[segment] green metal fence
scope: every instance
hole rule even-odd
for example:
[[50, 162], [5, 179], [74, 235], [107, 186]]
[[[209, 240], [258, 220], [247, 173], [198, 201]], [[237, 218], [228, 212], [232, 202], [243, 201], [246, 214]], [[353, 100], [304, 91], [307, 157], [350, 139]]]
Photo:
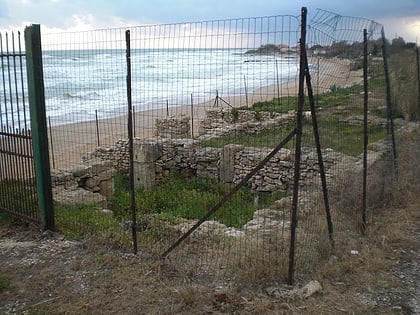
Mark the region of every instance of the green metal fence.
[[0, 209], [8, 212], [23, 219], [39, 223], [43, 229], [54, 230], [54, 213], [53, 209], [48, 148], [48, 140], [46, 132], [44, 97], [40, 34], [40, 25], [33, 25], [25, 29], [25, 45], [27, 51], [23, 52], [20, 31], [16, 37], [14, 33], [1, 36], [1, 82], [2, 92], [0, 104], [0, 159], [1, 163], [0, 174]]

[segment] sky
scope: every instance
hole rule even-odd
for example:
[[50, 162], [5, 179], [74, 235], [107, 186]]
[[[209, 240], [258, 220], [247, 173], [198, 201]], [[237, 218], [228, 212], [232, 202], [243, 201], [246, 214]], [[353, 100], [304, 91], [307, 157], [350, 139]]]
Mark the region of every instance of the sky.
[[235, 18], [280, 15], [299, 15], [302, 6], [306, 6], [308, 10], [308, 20], [313, 16], [318, 8], [346, 16], [362, 17], [383, 24], [387, 38], [392, 39], [398, 36], [403, 37], [406, 42], [420, 42], [420, 0], [308, 0], [304, 1], [298, 0], [0, 0], [0, 30], [5, 31], [23, 30], [25, 26], [32, 24], [40, 24], [42, 33], [47, 33], [67, 31], [76, 31], [155, 24], [177, 23], [214, 20]]

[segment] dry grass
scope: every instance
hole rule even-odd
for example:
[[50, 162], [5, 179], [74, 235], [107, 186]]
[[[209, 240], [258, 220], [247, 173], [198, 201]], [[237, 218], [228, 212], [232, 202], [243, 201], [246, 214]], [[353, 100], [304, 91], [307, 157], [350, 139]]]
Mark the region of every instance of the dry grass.
[[[206, 274], [187, 274], [167, 263], [158, 261], [146, 251], [140, 250], [137, 256], [107, 248], [92, 242], [69, 245], [56, 240], [39, 241], [37, 233], [23, 228], [19, 230], [9, 222], [0, 225], [0, 234], [4, 239], [17, 239], [23, 245], [3, 248], [0, 252], [0, 274], [7, 278], [8, 287], [0, 293], [0, 313], [7, 313], [13, 306], [18, 314], [91, 314], [99, 312], [105, 314], [309, 314], [409, 314], [406, 278], [395, 277], [394, 270], [411, 261], [410, 250], [418, 249], [420, 240], [412, 236], [418, 230], [420, 199], [415, 193], [419, 186], [415, 177], [410, 175], [399, 181], [389, 205], [376, 211], [375, 219], [370, 226], [366, 235], [349, 234], [337, 244], [337, 256], [297, 283], [296, 288], [305, 283], [305, 279], [311, 278], [320, 281], [323, 287], [322, 292], [306, 299], [293, 296], [274, 296], [267, 293], [265, 288], [276, 283], [253, 282], [247, 285], [246, 280], [251, 280], [256, 276], [262, 278], [268, 276], [271, 271], [265, 268], [268, 258], [257, 251], [249, 251], [248, 255], [254, 258], [255, 263], [248, 266], [237, 264], [238, 273], [249, 267], [253, 272], [234, 284], [229, 278]], [[406, 149], [401, 145], [399, 151], [404, 161], [412, 161], [410, 172], [417, 172], [416, 157], [418, 152], [408, 145]], [[358, 254], [352, 255], [350, 250], [357, 250]], [[407, 171], [400, 169], [400, 175]], [[183, 261], [188, 269], [188, 261]]]

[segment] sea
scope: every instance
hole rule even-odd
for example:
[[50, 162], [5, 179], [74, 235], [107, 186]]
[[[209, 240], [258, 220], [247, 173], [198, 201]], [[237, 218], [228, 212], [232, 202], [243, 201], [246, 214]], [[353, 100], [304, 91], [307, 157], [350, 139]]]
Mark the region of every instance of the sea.
[[[266, 56], [247, 54], [247, 49], [133, 49], [127, 57], [127, 50], [63, 50], [43, 51], [43, 66], [46, 112], [49, 125], [57, 125], [108, 118], [126, 114], [128, 109], [128, 98], [127, 85], [131, 85], [131, 100], [135, 112], [166, 107], [169, 108], [180, 105], [194, 105], [213, 100], [217, 97], [225, 98], [238, 95], [250, 94], [262, 87], [279, 84], [287, 80], [294, 80], [298, 74], [298, 60], [296, 56]], [[29, 109], [20, 105], [28, 101], [27, 88], [20, 88], [20, 80], [26, 85], [26, 65], [24, 59], [21, 67], [14, 65], [15, 60], [2, 58], [2, 71], [0, 125], [4, 126], [29, 124]], [[17, 78], [8, 78], [7, 73], [12, 68], [23, 69]]]

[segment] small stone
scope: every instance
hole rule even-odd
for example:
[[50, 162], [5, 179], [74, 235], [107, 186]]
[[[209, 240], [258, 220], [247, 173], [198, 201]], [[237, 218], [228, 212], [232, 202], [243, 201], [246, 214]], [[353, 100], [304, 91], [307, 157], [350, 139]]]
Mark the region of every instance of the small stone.
[[322, 287], [320, 283], [316, 280], [312, 280], [314, 281], [311, 281], [306, 285], [304, 287], [297, 291], [298, 296], [305, 298], [307, 298], [321, 291], [322, 291]]

